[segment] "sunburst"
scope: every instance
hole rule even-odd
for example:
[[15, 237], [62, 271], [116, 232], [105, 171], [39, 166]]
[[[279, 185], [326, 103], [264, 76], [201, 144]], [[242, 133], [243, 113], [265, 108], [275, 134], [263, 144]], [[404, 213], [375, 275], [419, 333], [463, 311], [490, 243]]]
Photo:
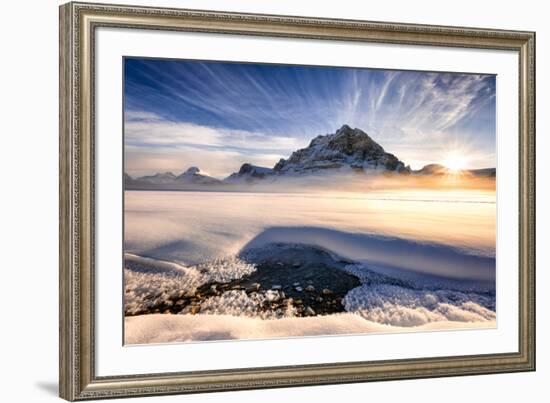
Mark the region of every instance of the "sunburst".
[[443, 165], [448, 169], [450, 173], [455, 174], [459, 173], [465, 169], [467, 165], [468, 160], [466, 156], [462, 154], [456, 153], [449, 153], [443, 161]]

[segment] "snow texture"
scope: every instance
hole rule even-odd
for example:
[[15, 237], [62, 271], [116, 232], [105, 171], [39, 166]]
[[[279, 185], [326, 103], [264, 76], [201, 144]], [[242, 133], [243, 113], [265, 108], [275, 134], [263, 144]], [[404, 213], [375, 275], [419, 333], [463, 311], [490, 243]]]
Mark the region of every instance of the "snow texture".
[[125, 268], [124, 272], [125, 292], [125, 311], [131, 314], [139, 312], [156, 305], [161, 301], [168, 303], [176, 297], [194, 293], [197, 287], [208, 282], [228, 282], [236, 278], [240, 278], [255, 271], [255, 267], [237, 258], [220, 259], [194, 266], [183, 266], [179, 264], [141, 257], [130, 254], [125, 254]]

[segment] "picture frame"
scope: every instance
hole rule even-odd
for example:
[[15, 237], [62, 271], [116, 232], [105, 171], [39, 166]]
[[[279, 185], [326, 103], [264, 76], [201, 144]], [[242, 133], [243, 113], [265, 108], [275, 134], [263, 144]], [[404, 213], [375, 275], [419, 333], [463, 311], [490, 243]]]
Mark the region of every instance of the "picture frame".
[[[68, 3], [60, 7], [60, 280], [60, 396], [70, 401], [105, 398], [143, 396], [297, 386], [529, 371], [535, 370], [535, 36], [533, 32], [298, 17], [99, 4]], [[171, 371], [146, 374], [98, 375], [96, 371], [96, 306], [98, 298], [96, 287], [96, 172], [98, 161], [95, 133], [96, 128], [95, 65], [97, 28], [132, 30], [210, 33], [221, 35], [244, 35], [257, 37], [286, 38], [400, 45], [507, 51], [518, 55], [518, 121], [519, 163], [517, 169], [519, 181], [518, 218], [519, 225], [518, 248], [518, 304], [517, 351], [499, 353], [351, 362], [330, 362], [319, 364], [273, 366], [231, 369], [216, 369], [176, 372]]]

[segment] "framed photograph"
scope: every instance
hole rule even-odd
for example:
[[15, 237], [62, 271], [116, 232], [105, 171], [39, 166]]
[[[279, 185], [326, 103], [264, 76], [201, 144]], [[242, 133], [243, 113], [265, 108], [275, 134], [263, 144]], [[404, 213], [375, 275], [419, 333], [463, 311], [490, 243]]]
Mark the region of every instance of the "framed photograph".
[[535, 124], [535, 32], [528, 32], [81, 3], [69, 3], [60, 7], [60, 396], [74, 400], [524, 371], [535, 370]]

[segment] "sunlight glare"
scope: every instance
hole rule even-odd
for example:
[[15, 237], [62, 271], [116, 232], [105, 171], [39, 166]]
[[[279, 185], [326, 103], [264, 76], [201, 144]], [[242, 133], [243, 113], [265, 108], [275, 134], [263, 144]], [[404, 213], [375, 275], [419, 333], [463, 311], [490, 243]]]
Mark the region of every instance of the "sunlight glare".
[[446, 158], [443, 163], [444, 166], [449, 169], [452, 173], [456, 173], [461, 171], [465, 169], [467, 164], [467, 160], [465, 156], [464, 155], [454, 154], [449, 154]]

